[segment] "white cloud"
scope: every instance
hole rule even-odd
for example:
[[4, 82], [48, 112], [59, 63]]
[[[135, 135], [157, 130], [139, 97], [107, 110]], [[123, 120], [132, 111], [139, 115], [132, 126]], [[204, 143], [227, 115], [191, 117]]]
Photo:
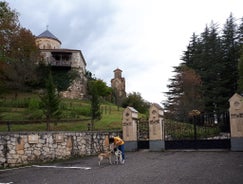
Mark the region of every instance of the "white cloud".
[[189, 42], [190, 38], [193, 33], [200, 34], [211, 21], [218, 23], [221, 28], [232, 11], [234, 17], [238, 18], [242, 18], [242, 11], [243, 1], [239, 0], [172, 0], [168, 1], [156, 0], [124, 0], [120, 1], [114, 0], [74, 0], [70, 1], [62, 0], [23, 0], [19, 1], [13, 0], [8, 0], [10, 7], [16, 9], [20, 14], [21, 25], [31, 30], [36, 36], [45, 30], [47, 24], [49, 26], [49, 30], [61, 40], [64, 48], [81, 49], [88, 65], [87, 68], [99, 78], [103, 79], [109, 86], [113, 75], [113, 70], [118, 67], [123, 70], [123, 75], [126, 79], [126, 86], [127, 92], [140, 92], [145, 100], [159, 103], [166, 98], [163, 93], [167, 90], [168, 79], [172, 77], [172, 66], [177, 66], [180, 62], [180, 58]]

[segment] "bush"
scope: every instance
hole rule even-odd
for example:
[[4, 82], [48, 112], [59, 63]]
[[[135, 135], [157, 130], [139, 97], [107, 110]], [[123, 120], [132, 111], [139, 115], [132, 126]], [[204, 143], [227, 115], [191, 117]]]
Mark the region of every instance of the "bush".
[[28, 109], [31, 110], [35, 110], [40, 108], [40, 101], [36, 99], [32, 98], [31, 98], [28, 103]]
[[75, 107], [77, 108], [73, 108], [73, 110], [76, 114], [86, 116], [91, 116], [91, 112], [90, 107]]
[[40, 120], [44, 118], [44, 116], [43, 111], [39, 109], [34, 109], [36, 110], [30, 110], [32, 111], [27, 110], [25, 114], [26, 119], [31, 120]]

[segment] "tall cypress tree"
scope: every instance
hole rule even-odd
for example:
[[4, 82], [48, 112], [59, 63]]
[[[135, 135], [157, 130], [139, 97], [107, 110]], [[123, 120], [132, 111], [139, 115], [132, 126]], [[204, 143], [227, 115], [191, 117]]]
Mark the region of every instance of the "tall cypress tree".
[[205, 104], [205, 111], [207, 112], [211, 112], [217, 110], [221, 101], [221, 94], [224, 89], [222, 87], [221, 73], [222, 67], [221, 59], [222, 55], [221, 46], [221, 42], [220, 38], [218, 34], [217, 25], [216, 25], [212, 23], [209, 29], [202, 33], [202, 39], [201, 43], [203, 50], [202, 48], [201, 59], [201, 70], [198, 71], [198, 74], [201, 76], [202, 82], [203, 100]]
[[202, 94], [201, 99], [204, 103], [205, 108], [204, 111], [210, 111], [214, 110], [216, 102], [221, 100], [219, 100], [219, 91], [216, 90], [216, 86], [220, 86], [220, 72], [221, 68], [220, 61], [221, 55], [220, 42], [220, 38], [218, 35], [217, 26], [213, 22], [210, 27], [206, 26], [204, 31], [199, 37], [194, 34], [193, 35], [187, 50], [182, 58], [183, 62], [189, 67], [195, 70], [200, 77], [202, 81], [201, 90]]
[[54, 118], [59, 118], [61, 114], [60, 107], [60, 99], [56, 88], [54, 84], [51, 72], [50, 70], [48, 78], [46, 81], [46, 88], [44, 94], [43, 94], [40, 96], [41, 100], [41, 107], [46, 117], [47, 125], [47, 130], [50, 130], [50, 121]]
[[222, 62], [222, 66], [225, 66], [222, 70], [222, 78], [224, 90], [224, 93], [221, 94], [223, 98], [222, 101], [222, 107], [224, 102], [225, 105], [224, 108], [228, 108], [228, 99], [237, 91], [238, 71], [238, 62], [240, 55], [240, 49], [238, 45], [237, 37], [237, 26], [234, 18], [231, 13], [228, 19], [227, 19], [222, 32], [223, 32], [222, 37], [222, 47], [223, 51]]
[[166, 86], [170, 89], [166, 93], [168, 97], [167, 103], [165, 103], [165, 107], [167, 111], [167, 116], [172, 117], [175, 119], [182, 121], [186, 121], [188, 116], [189, 112], [196, 109], [200, 111], [203, 109], [203, 104], [201, 100], [201, 90], [200, 92], [201, 81], [200, 76], [197, 75], [195, 71], [184, 64], [179, 65], [181, 66], [175, 67], [174, 68], [175, 75], [171, 80], [170, 78], [171, 84]]
[[[188, 67], [194, 70], [201, 80], [201, 85], [197, 86], [200, 88], [201, 95], [199, 97], [204, 106], [203, 111], [206, 112], [218, 112], [228, 110], [228, 100], [236, 91], [238, 81], [238, 92], [243, 93], [243, 49], [241, 51], [243, 38], [243, 18], [241, 24], [238, 28], [232, 13], [227, 20], [222, 30], [222, 34], [219, 34], [217, 25], [212, 23], [209, 28], [207, 25], [205, 29], [199, 36], [194, 34], [193, 35], [186, 50], [183, 54], [182, 63]], [[175, 67], [177, 74], [171, 81], [171, 84], [167, 86], [171, 89], [166, 93], [168, 97], [168, 104], [164, 107], [169, 107], [172, 111], [178, 111], [178, 104], [182, 104], [184, 99], [184, 104], [186, 98], [181, 98], [180, 94], [186, 94], [185, 87], [183, 83], [183, 77], [181, 77], [181, 67]]]
[[238, 29], [238, 45], [240, 52], [240, 57], [238, 65], [238, 76], [237, 91], [239, 94], [243, 94], [243, 18], [241, 18], [241, 23]]

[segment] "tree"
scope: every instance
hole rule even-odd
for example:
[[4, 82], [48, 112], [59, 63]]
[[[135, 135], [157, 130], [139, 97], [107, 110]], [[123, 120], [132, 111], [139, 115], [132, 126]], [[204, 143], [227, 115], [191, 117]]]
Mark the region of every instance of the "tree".
[[60, 107], [60, 100], [57, 89], [56, 88], [54, 84], [51, 72], [49, 72], [49, 74], [48, 78], [46, 82], [46, 88], [44, 94], [40, 95], [41, 101], [41, 107], [46, 117], [47, 125], [47, 130], [50, 130], [50, 120], [52, 120], [54, 118], [59, 118], [61, 114]]
[[11, 42], [14, 36], [17, 32], [19, 30], [19, 26], [18, 13], [15, 11], [10, 9], [8, 3], [6, 2], [0, 2], [0, 61], [7, 61], [9, 57], [9, 54], [12, 48], [12, 44]]
[[164, 104], [167, 116], [181, 121], [186, 121], [187, 119], [187, 115], [190, 111], [195, 109], [199, 110], [203, 109], [203, 103], [201, 100], [201, 81], [200, 76], [198, 76], [194, 70], [190, 68], [183, 64], [182, 64], [178, 67], [173, 67], [175, 68], [174, 72], [177, 74], [171, 79], [170, 78], [171, 84], [167, 86], [170, 90], [165, 94], [169, 97], [168, 98], [165, 104]]
[[[185, 52], [183, 51], [182, 64], [189, 68], [186, 72], [188, 76], [197, 76], [201, 81], [197, 88], [199, 89], [199, 94], [197, 98], [198, 102], [196, 104], [201, 108], [201, 111], [208, 112], [221, 112], [228, 109], [228, 99], [236, 92], [237, 86], [237, 80], [238, 82], [238, 91], [242, 91], [241, 85], [243, 83], [241, 78], [243, 68], [242, 59], [240, 59], [240, 47], [242, 46], [243, 24], [237, 29], [237, 25], [235, 24], [235, 20], [231, 14], [222, 30], [222, 34], [220, 35], [216, 24], [212, 23], [209, 27], [207, 26], [199, 36], [194, 34], [193, 35]], [[189, 106], [193, 107], [194, 100], [190, 102], [188, 97], [193, 95], [186, 90], [194, 85], [191, 80], [185, 88], [185, 75], [183, 76], [186, 68], [179, 66], [175, 68], [176, 75], [170, 80], [169, 89], [167, 93], [167, 99], [165, 106], [170, 112], [174, 112], [173, 116], [180, 117], [185, 112], [177, 113], [181, 109], [185, 110]]]
[[[226, 105], [228, 100], [237, 90], [238, 72], [238, 61], [240, 57], [240, 48], [238, 40], [238, 33], [237, 26], [235, 22], [235, 19], [232, 14], [231, 14], [228, 19], [227, 19], [222, 32], [223, 32], [222, 37], [222, 45], [223, 53], [222, 62], [224, 67], [222, 71], [222, 78], [223, 84], [225, 87], [224, 93], [222, 93], [222, 100]], [[228, 109], [228, 105], [224, 107]]]
[[39, 55], [37, 47], [35, 43], [35, 38], [33, 34], [28, 30], [20, 26], [18, 19], [18, 14], [13, 10], [11, 10], [6, 2], [0, 2], [0, 18], [1, 16], [0, 23], [0, 59], [1, 63], [0, 68], [0, 77], [4, 86], [7, 88], [16, 90], [22, 90], [33, 85], [37, 82], [36, 72], [36, 61]]
[[243, 48], [242, 46], [241, 53], [238, 66], [238, 73], [239, 77], [237, 85], [237, 92], [242, 95], [243, 93]]
[[239, 94], [243, 94], [243, 44], [242, 46], [243, 40], [243, 17], [241, 20], [241, 23], [238, 30], [238, 46], [240, 49], [240, 57], [238, 65], [238, 73], [239, 77], [237, 83], [237, 91]]
[[127, 97], [127, 99], [126, 97], [122, 104], [122, 107], [127, 108], [125, 107], [130, 106], [134, 108], [141, 113], [145, 114], [146, 112], [147, 114], [150, 104], [144, 100], [139, 92], [132, 92], [134, 93], [129, 93]]
[[103, 97], [107, 96], [111, 94], [111, 88], [107, 87], [106, 83], [99, 79], [89, 79], [88, 84], [88, 94], [90, 95], [91, 101], [91, 129], [95, 128], [94, 127], [94, 121], [101, 118], [100, 105], [100, 98]]
[[196, 56], [200, 58], [200, 65], [202, 69], [196, 67], [196, 71], [201, 78], [202, 82], [202, 95], [205, 106], [204, 112], [211, 112], [220, 108], [222, 98], [222, 94], [225, 90], [225, 88], [223, 84], [222, 83], [222, 69], [224, 66], [222, 62], [221, 40], [218, 34], [218, 30], [217, 25], [212, 23], [210, 27], [205, 29], [201, 36], [201, 40], [200, 44], [201, 50], [201, 55]]
[[201, 98], [205, 105], [204, 111], [207, 112], [227, 110], [227, 101], [230, 96], [229, 93], [230, 89], [228, 84], [226, 81], [231, 78], [230, 73], [235, 72], [230, 69], [232, 67], [227, 67], [227, 62], [224, 62], [224, 51], [222, 43], [222, 39], [218, 33], [218, 29], [216, 24], [212, 23], [209, 28], [207, 25], [203, 33], [201, 33], [200, 37], [193, 36], [191, 43], [188, 48], [188, 51], [184, 52], [182, 59], [187, 66], [195, 70], [195, 71], [200, 77], [202, 82], [201, 91], [202, 89], [202, 94]]

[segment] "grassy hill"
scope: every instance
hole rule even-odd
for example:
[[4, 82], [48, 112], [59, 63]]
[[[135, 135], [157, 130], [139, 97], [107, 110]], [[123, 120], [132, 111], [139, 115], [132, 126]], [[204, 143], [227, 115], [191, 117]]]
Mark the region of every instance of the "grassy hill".
[[[5, 94], [0, 96], [0, 131], [3, 132], [8, 130], [9, 127], [11, 131], [46, 131], [46, 125], [43, 113], [39, 108], [40, 104], [40, 100], [37, 94], [29, 93], [11, 93]], [[90, 102], [86, 100], [80, 100], [62, 99], [61, 104], [62, 115], [61, 116], [61, 121], [51, 122], [51, 131], [78, 131], [87, 130], [91, 122], [90, 119]], [[121, 130], [122, 126], [121, 125], [122, 118], [123, 108], [119, 108], [115, 105], [104, 101], [101, 105], [102, 118], [99, 121], [95, 121], [95, 130]], [[9, 126], [6, 125], [6, 121], [10, 122]], [[36, 120], [40, 121], [42, 122], [36, 122]]]

